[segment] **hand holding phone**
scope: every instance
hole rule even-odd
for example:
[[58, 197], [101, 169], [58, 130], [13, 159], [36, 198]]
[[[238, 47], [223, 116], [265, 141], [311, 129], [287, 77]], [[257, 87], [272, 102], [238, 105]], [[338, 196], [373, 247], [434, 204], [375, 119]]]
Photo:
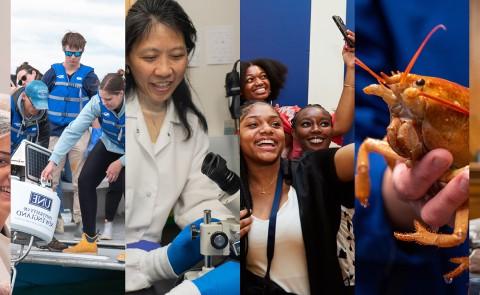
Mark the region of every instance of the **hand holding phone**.
[[348, 38], [347, 29], [341, 17], [334, 15], [332, 18], [339, 29], [343, 36], [345, 41], [349, 47], [354, 48], [355, 46], [354, 42]]

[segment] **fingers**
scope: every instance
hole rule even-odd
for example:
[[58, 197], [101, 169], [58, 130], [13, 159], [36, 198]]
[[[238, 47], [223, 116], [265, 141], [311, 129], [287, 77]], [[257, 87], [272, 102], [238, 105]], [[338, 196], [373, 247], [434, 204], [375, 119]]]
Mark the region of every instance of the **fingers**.
[[115, 173], [109, 172], [107, 170], [107, 174], [106, 176], [109, 183], [115, 182], [115, 181], [117, 177]]
[[118, 173], [114, 173], [112, 176], [112, 178], [111, 182], [115, 182], [116, 181], [118, 177]]
[[115, 182], [118, 178], [120, 171], [117, 172], [113, 169], [107, 169], [106, 173], [106, 177], [109, 183]]
[[51, 172], [49, 168], [48, 170], [48, 165], [47, 168], [44, 169], [41, 174], [41, 179], [46, 180], [51, 180], [52, 178]]
[[433, 198], [428, 201], [421, 210], [421, 216], [424, 221], [431, 226], [438, 227], [445, 225], [449, 222], [457, 209], [468, 200], [469, 194], [469, 170], [467, 169], [454, 178]]
[[453, 160], [452, 155], [447, 151], [443, 149], [437, 149], [429, 152], [417, 163], [411, 168], [409, 168], [403, 163], [396, 165], [393, 172], [393, 183], [394, 189], [402, 200], [415, 200], [422, 198], [435, 181], [439, 179], [449, 168]]
[[250, 211], [248, 209], [244, 209], [240, 211], [240, 219], [241, 219], [248, 215]]
[[246, 226], [240, 229], [240, 237], [242, 238], [246, 235], [247, 235], [249, 231], [251, 226], [249, 225], [247, 226]]
[[251, 227], [252, 221], [253, 221], [252, 217], [248, 217], [244, 218], [250, 212], [246, 209], [240, 211], [240, 237], [242, 237], [248, 233]]

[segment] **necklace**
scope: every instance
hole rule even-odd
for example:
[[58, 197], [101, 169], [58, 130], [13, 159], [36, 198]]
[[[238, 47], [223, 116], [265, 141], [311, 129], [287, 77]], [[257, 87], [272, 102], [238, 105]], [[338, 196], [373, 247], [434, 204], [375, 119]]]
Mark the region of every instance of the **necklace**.
[[[267, 194], [267, 190], [266, 192], [265, 187], [261, 186], [261, 190], [259, 192], [258, 188], [255, 188], [256, 191], [260, 193], [260, 195], [264, 196], [265, 195]], [[270, 187], [277, 178], [277, 174], [276, 176], [275, 174], [271, 181], [268, 185], [265, 186], [270, 190]]]
[[165, 115], [165, 111], [155, 112], [144, 110], [142, 110], [143, 114], [145, 118], [145, 122], [147, 126], [150, 137], [152, 142], [156, 142], [156, 140], [160, 132], [160, 131], [163, 121]]

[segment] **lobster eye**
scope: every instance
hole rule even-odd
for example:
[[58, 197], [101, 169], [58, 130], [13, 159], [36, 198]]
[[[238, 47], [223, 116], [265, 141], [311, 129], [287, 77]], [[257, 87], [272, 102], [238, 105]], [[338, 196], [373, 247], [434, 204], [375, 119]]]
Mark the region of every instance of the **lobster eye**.
[[415, 82], [417, 86], [421, 86], [420, 87], [425, 85], [425, 80], [423, 79], [419, 79]]

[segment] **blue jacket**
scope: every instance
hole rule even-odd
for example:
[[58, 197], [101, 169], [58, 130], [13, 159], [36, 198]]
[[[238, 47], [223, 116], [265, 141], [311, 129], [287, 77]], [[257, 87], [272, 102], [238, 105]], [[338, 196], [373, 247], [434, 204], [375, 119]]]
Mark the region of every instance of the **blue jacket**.
[[[76, 119], [65, 128], [53, 150], [51, 157], [48, 159], [58, 164], [61, 160], [70, 150], [80, 138], [85, 131], [88, 130], [94, 120], [98, 118], [102, 117], [101, 100], [99, 96], [95, 95], [86, 105]], [[125, 149], [116, 143], [117, 139], [113, 140], [103, 131], [100, 140], [102, 141], [107, 151], [114, 153], [121, 154], [120, 160], [124, 166], [125, 164]], [[118, 114], [113, 113], [115, 118], [119, 118], [120, 121], [124, 122], [125, 112], [125, 102], [124, 102]]]
[[49, 108], [48, 113], [50, 121], [55, 125], [66, 126], [76, 118], [89, 99], [88, 95], [83, 90], [83, 81], [89, 72], [93, 71], [93, 68], [83, 65], [76, 71], [70, 79], [65, 71], [64, 66], [60, 63], [51, 65], [55, 73], [56, 77], [55, 81], [55, 85], [50, 92], [48, 102]]
[[99, 119], [101, 126], [102, 132], [115, 144], [122, 149], [125, 149], [125, 114], [123, 114], [119, 117], [113, 112], [106, 108], [101, 99], [99, 99], [101, 111], [101, 116]]
[[[435, 25], [442, 23], [447, 27], [447, 31], [440, 30], [430, 39], [413, 68], [412, 73], [443, 78], [467, 86], [469, 81], [468, 40], [469, 29], [468, 16], [468, 1], [445, 0], [440, 5], [434, 0], [421, 1], [407, 0], [399, 2], [389, 1], [355, 0], [355, 10], [356, 56], [377, 73], [404, 70], [425, 36]], [[357, 203], [354, 218], [354, 227], [356, 243], [356, 295], [399, 294], [415, 294], [462, 295], [468, 293], [468, 272], [464, 273], [450, 284], [446, 284], [441, 276], [457, 266], [449, 262], [449, 258], [468, 255], [468, 239], [461, 245], [451, 248], [440, 248], [399, 241], [393, 237], [393, 229], [383, 203], [382, 188], [383, 175], [386, 168], [385, 160], [379, 155], [373, 153], [370, 157], [370, 176], [372, 189], [368, 208], [364, 208]], [[390, 115], [385, 103], [380, 98], [367, 95], [362, 91], [363, 87], [377, 82], [365, 71], [357, 67], [355, 78], [356, 84], [355, 128], [356, 148], [366, 137], [383, 138], [390, 119]], [[443, 227], [441, 232], [449, 230]]]
[[47, 112], [44, 110], [40, 111], [38, 115], [27, 118], [24, 113], [24, 108], [22, 102], [19, 98], [26, 88], [22, 87], [12, 94], [10, 103], [11, 109], [11, 153], [13, 154], [22, 140], [26, 139], [32, 142], [41, 144], [43, 146], [48, 147], [49, 133], [48, 119]]

